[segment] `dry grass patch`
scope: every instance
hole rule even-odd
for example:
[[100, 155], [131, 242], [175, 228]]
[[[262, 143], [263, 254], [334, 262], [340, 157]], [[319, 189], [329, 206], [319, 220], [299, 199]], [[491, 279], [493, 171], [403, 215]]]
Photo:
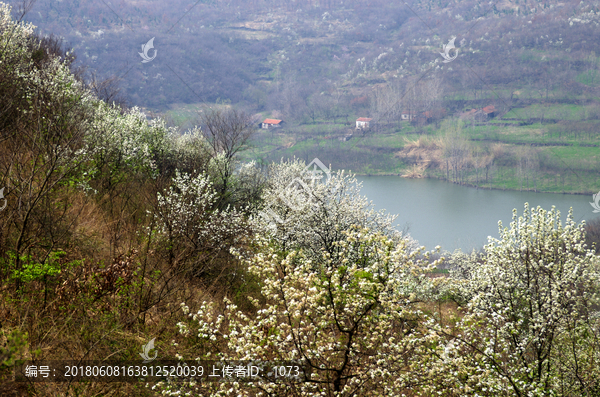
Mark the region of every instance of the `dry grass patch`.
[[423, 174], [426, 169], [433, 167], [437, 167], [442, 163], [443, 155], [443, 145], [440, 139], [421, 137], [415, 141], [405, 139], [405, 144], [402, 150], [396, 153], [395, 157], [399, 158], [409, 164], [413, 164], [413, 168], [408, 174], [407, 172], [406, 177], [423, 177], [417, 175]]

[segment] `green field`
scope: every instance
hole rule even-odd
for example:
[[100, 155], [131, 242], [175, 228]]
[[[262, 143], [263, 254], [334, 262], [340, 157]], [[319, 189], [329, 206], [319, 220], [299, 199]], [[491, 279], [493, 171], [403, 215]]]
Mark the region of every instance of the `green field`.
[[[490, 188], [565, 193], [589, 193], [598, 188], [600, 169], [600, 121], [595, 117], [598, 107], [593, 105], [580, 106], [568, 104], [535, 104], [522, 108], [517, 108], [486, 123], [465, 122], [462, 131], [467, 143], [469, 160], [461, 164], [460, 176], [449, 179], [462, 184]], [[441, 145], [446, 133], [442, 123], [426, 125], [418, 128], [407, 122], [388, 128], [374, 128], [364, 132], [354, 130], [354, 118], [348, 117], [348, 121], [340, 119], [336, 124], [317, 119], [314, 123], [288, 124], [283, 128], [272, 130], [257, 129], [249, 148], [243, 154], [244, 161], [254, 160], [264, 164], [287, 158], [300, 158], [308, 162], [316, 157], [334, 169], [345, 169], [361, 175], [408, 175], [446, 179], [449, 174]], [[166, 115], [179, 125], [184, 125], [197, 116], [200, 105], [175, 106]], [[483, 166], [477, 162], [487, 157], [491, 159]], [[353, 137], [346, 141], [341, 138], [351, 132]], [[411, 146], [416, 148], [416, 154], [407, 154]], [[552, 122], [539, 123], [541, 117]], [[266, 113], [254, 117], [270, 117]], [[529, 120], [529, 124], [519, 125]]]

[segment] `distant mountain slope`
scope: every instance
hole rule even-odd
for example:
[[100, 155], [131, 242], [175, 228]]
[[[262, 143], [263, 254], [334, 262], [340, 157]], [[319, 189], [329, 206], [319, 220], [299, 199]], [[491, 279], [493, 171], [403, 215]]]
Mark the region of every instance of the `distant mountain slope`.
[[[44, 32], [61, 35], [73, 46], [81, 61], [102, 76], [122, 76], [121, 86], [131, 104], [161, 109], [172, 103], [229, 101], [242, 102], [256, 110], [279, 109], [290, 118], [300, 118], [320, 101], [315, 97], [324, 91], [334, 107], [337, 94], [348, 107], [351, 100], [372, 92], [375, 87], [406, 78], [436, 75], [442, 82], [446, 96], [476, 99], [492, 89], [508, 100], [520, 90], [530, 97], [579, 99], [598, 96], [600, 77], [597, 72], [600, 37], [598, 3], [507, 0], [492, 2], [470, 1], [414, 1], [409, 4], [381, 1], [202, 1], [198, 3], [181, 0], [170, 1], [102, 2], [87, 0], [64, 0], [57, 2], [37, 2], [26, 17]], [[446, 65], [439, 53], [451, 37], [456, 37], [457, 59]], [[138, 54], [142, 45], [153, 37], [157, 57], [145, 64]]]

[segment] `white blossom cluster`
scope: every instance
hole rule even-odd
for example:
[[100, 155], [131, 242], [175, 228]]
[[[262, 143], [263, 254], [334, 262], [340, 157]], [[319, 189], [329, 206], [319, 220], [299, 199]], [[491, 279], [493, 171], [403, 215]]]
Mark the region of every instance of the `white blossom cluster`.
[[[426, 271], [437, 265], [403, 239], [392, 240], [381, 233], [343, 223], [332, 238], [303, 240], [288, 230], [289, 234], [257, 233], [252, 253], [239, 258], [247, 263], [250, 272], [261, 284], [262, 302], [251, 299], [257, 311], [249, 316], [226, 299], [224, 311], [214, 303], [204, 303], [195, 314], [185, 305], [181, 306], [190, 319], [178, 324], [181, 334], [195, 338], [211, 348], [212, 356], [218, 359], [247, 360], [306, 360], [313, 374], [303, 382], [215, 384], [200, 390], [196, 384], [161, 386], [164, 394], [171, 395], [192, 391], [197, 394], [215, 396], [243, 396], [400, 395], [410, 393], [421, 396], [441, 395], [506, 396], [595, 396], [600, 378], [600, 259], [583, 245], [584, 224], [576, 225], [570, 213], [563, 225], [557, 210], [530, 209], [526, 204], [524, 215], [518, 218], [515, 210], [510, 228], [500, 228], [500, 239], [490, 238], [483, 255], [455, 253], [450, 260], [452, 271], [449, 279], [427, 277]], [[459, 298], [462, 308], [453, 322], [443, 321], [425, 308], [441, 296], [440, 291]], [[288, 186], [293, 173], [283, 171], [273, 174], [273, 186]], [[305, 219], [297, 228], [326, 236], [330, 228], [320, 230]], [[280, 215], [301, 217], [312, 211], [307, 208], [304, 212], [292, 210]], [[303, 163], [296, 162], [291, 165], [302, 175]], [[327, 210], [329, 215], [336, 214], [335, 205]], [[196, 359], [209, 359], [211, 353]], [[329, 249], [316, 250], [330, 243]], [[330, 180], [320, 186], [324, 191]]]
[[[218, 313], [214, 304], [204, 303], [196, 313], [191, 313], [185, 304], [182, 308], [192, 321], [179, 324], [181, 334], [195, 337], [219, 349], [217, 342], [221, 341], [218, 358], [225, 360], [306, 360], [311, 369], [311, 376], [302, 382], [284, 381], [277, 383], [241, 383], [234, 385], [223, 383], [203, 391], [202, 395], [219, 396], [303, 396], [401, 395], [413, 379], [407, 365], [415, 345], [431, 339], [431, 335], [423, 335], [416, 325], [427, 317], [418, 309], [420, 289], [426, 289], [430, 280], [423, 273], [424, 264], [418, 251], [411, 252], [403, 239], [397, 244], [383, 236], [361, 228], [353, 228], [344, 232], [347, 238], [334, 244], [338, 253], [335, 257], [325, 253], [315, 261], [301, 250], [284, 253], [272, 246], [269, 239], [261, 237], [256, 241], [257, 251], [248, 261], [250, 272], [262, 281], [262, 293], [267, 303], [261, 306], [255, 301], [257, 312], [251, 316], [246, 315], [227, 299], [224, 312]], [[190, 389], [185, 385], [163, 385], [165, 395], [176, 395]]]
[[[32, 101], [39, 95], [38, 91], [42, 86], [47, 103], [41, 103], [41, 105], [48, 105], [54, 101], [72, 101], [76, 100], [82, 103], [89, 103], [93, 96], [82, 89], [82, 83], [74, 77], [64, 59], [54, 57], [41, 69], [35, 68], [31, 55], [31, 41], [35, 28], [34, 24], [14, 21], [11, 16], [11, 7], [4, 3], [0, 2], [0, 45], [2, 49], [2, 67], [9, 67], [15, 78], [29, 82], [23, 88], [31, 107], [35, 105]], [[19, 109], [24, 113], [28, 113], [31, 109]]]
[[[77, 168], [88, 159], [88, 152], [79, 146], [79, 137], [83, 136], [90, 130], [84, 117], [93, 115], [87, 109], [95, 100], [94, 96], [84, 88], [82, 83], [70, 72], [67, 60], [52, 56], [44, 62], [43, 68], [38, 66], [32, 58], [32, 51], [44, 50], [33, 37], [35, 25], [12, 20], [11, 15], [11, 7], [0, 1], [0, 47], [2, 51], [0, 66], [4, 71], [3, 75], [14, 80], [14, 84], [19, 87], [19, 91], [13, 95], [22, 96], [14, 101], [23, 104], [23, 108], [15, 108], [26, 117], [32, 118], [47, 108], [49, 114], [55, 109], [53, 116], [42, 115], [36, 120], [37, 128], [50, 136], [47, 147], [52, 151], [52, 155], [47, 155], [44, 160], [58, 174]], [[77, 120], [79, 124], [72, 126], [69, 134], [61, 135], [61, 128], [72, 120]]]
[[[450, 387], [465, 394], [477, 392], [492, 395], [546, 396], [551, 395], [572, 396], [576, 395], [587, 396], [595, 395], [600, 377], [600, 325], [597, 314], [600, 307], [600, 264], [597, 257], [583, 245], [584, 225], [574, 223], [571, 211], [564, 225], [560, 222], [560, 214], [557, 210], [530, 209], [526, 203], [524, 215], [518, 218], [515, 209], [510, 229], [500, 227], [500, 239], [491, 239], [485, 250], [485, 256], [479, 261], [459, 268], [463, 281], [460, 286], [471, 298], [467, 306], [467, 313], [460, 322], [458, 334], [450, 338], [442, 353], [444, 373], [453, 375], [444, 377], [449, 383], [437, 386], [442, 389]], [[465, 262], [470, 258], [464, 256], [458, 261]]]
[[[91, 126], [93, 133], [87, 136], [89, 154], [99, 158], [105, 158], [109, 156], [116, 156], [125, 164], [135, 167], [142, 167], [156, 171], [157, 167], [155, 161], [159, 153], [172, 149], [176, 141], [176, 129], [168, 128], [163, 119], [157, 118], [148, 122], [145, 115], [139, 108], [135, 107], [123, 114], [116, 108], [102, 101], [96, 101], [94, 105], [94, 117], [91, 121]], [[153, 176], [159, 176], [154, 171]]]
[[177, 171], [171, 185], [165, 193], [158, 193], [158, 210], [155, 215], [163, 234], [168, 235], [172, 238], [180, 237], [192, 240], [192, 244], [200, 246], [207, 244], [212, 247], [223, 248], [240, 240], [246, 234], [242, 232], [245, 224], [245, 219], [243, 213], [236, 209], [227, 208], [223, 210], [216, 209], [215, 205], [218, 195], [213, 188], [208, 175], [200, 174], [193, 176]]
[[[306, 170], [304, 161], [299, 160], [272, 164], [270, 168], [268, 186], [263, 194], [264, 206], [274, 212], [281, 221], [274, 223], [262, 217], [255, 217], [253, 223], [258, 232], [269, 233], [286, 249], [303, 249], [305, 253], [315, 259], [320, 258], [323, 250], [334, 256], [337, 248], [333, 244], [345, 239], [344, 232], [352, 226], [365, 227], [397, 240], [402, 238], [393, 225], [396, 216], [389, 215], [382, 211], [375, 211], [372, 203], [360, 194], [361, 185], [355, 177], [342, 171], [336, 172], [330, 171], [330, 177], [320, 181], [315, 181], [311, 170]], [[411, 239], [411, 249], [416, 249], [416, 243]], [[303, 182], [294, 183], [295, 179], [299, 179]]]
[[5, 64], [14, 65], [19, 69], [15, 71], [25, 73], [30, 69], [31, 63], [25, 63], [20, 61], [29, 58], [28, 39], [33, 33], [35, 29], [34, 25], [30, 23], [18, 23], [13, 20], [11, 16], [11, 6], [7, 4], [0, 2], [0, 43], [3, 49], [2, 59]]
[[2, 67], [7, 67], [16, 80], [26, 82], [22, 86], [22, 94], [29, 108], [17, 109], [26, 115], [41, 107], [52, 107], [59, 103], [63, 106], [62, 113], [56, 116], [56, 120], [40, 121], [56, 129], [67, 120], [76, 120], [76, 125], [85, 143], [71, 153], [67, 152], [70, 148], [57, 147], [55, 151], [64, 153], [59, 160], [79, 163], [88, 168], [79, 184], [85, 189], [89, 189], [88, 181], [101, 171], [101, 166], [113, 160], [120, 166], [125, 165], [148, 170], [147, 175], [158, 176], [156, 159], [162, 153], [180, 149], [186, 143], [178, 144], [179, 137], [174, 128], [168, 128], [162, 119], [147, 120], [143, 112], [138, 108], [133, 108], [122, 114], [120, 109], [100, 100], [78, 80], [73, 75], [66, 60], [53, 56], [48, 59], [42, 68], [36, 67], [31, 59], [31, 46], [41, 45], [32, 40], [35, 27], [30, 24], [13, 21], [10, 14], [11, 7], [0, 2], [0, 45], [3, 49], [2, 58]]
[[571, 17], [568, 19], [570, 27], [576, 24], [585, 24], [592, 23], [598, 26], [600, 23], [600, 12], [594, 12], [594, 10], [590, 10], [589, 12], [583, 12], [576, 16]]

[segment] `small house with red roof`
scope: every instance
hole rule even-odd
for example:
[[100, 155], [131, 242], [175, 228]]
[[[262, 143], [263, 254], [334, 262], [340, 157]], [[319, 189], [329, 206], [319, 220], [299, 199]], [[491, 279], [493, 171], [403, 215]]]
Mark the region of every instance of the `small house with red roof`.
[[411, 120], [415, 118], [417, 113], [414, 111], [403, 110], [402, 112], [401, 110], [401, 120]]
[[464, 119], [471, 119], [479, 121], [486, 121], [490, 119], [495, 117], [497, 111], [494, 105], [490, 105], [485, 107], [477, 109], [471, 109], [467, 111], [460, 114], [460, 117]]
[[274, 119], [266, 118], [261, 124], [261, 128], [266, 129], [273, 128], [277, 128], [281, 127], [284, 122], [284, 121], [276, 119]]
[[482, 111], [488, 118], [492, 118], [495, 116], [496, 110], [494, 105], [490, 105], [488, 106], [483, 108]]
[[367, 129], [370, 127], [370, 123], [372, 120], [372, 118], [361, 117], [356, 120], [356, 129]]

